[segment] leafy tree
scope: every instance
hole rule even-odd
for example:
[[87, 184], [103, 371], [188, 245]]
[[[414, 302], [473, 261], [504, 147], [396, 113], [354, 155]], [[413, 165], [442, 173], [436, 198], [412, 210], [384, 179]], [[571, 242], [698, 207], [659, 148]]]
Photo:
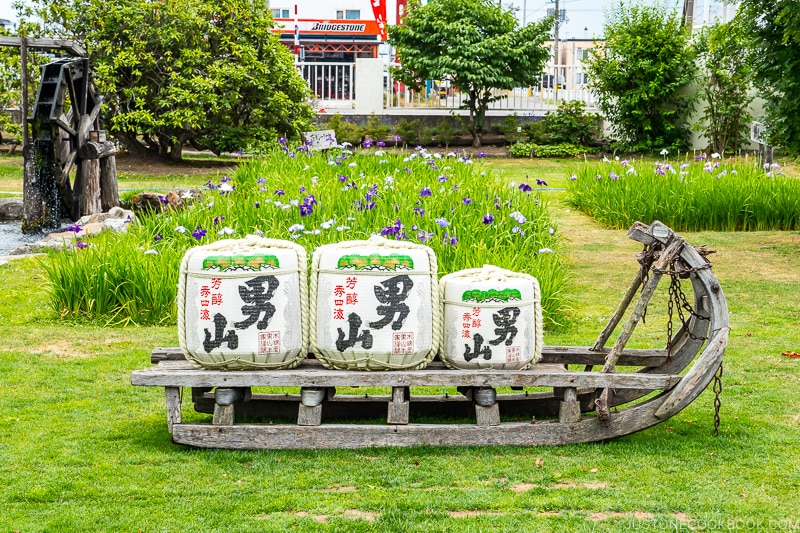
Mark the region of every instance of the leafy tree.
[[765, 101], [767, 133], [770, 143], [781, 146], [786, 152], [796, 156], [800, 154], [800, 78], [797, 74], [800, 70], [800, 4], [795, 0], [742, 0], [737, 17], [745, 29], [751, 55], [750, 61], [754, 76], [754, 83], [760, 90], [760, 95]]
[[29, 15], [42, 19], [45, 32], [75, 39], [85, 45], [90, 55], [99, 91], [106, 97], [107, 110], [111, 110], [110, 129], [130, 150], [158, 152], [180, 160], [184, 143], [217, 153], [240, 150], [276, 139], [280, 135], [294, 137], [309, 125], [313, 112], [307, 102], [309, 90], [294, 68], [291, 54], [270, 30], [274, 22], [264, 0], [121, 0], [111, 3], [100, 0], [33, 0]]
[[692, 80], [695, 65], [688, 28], [682, 26], [680, 16], [661, 4], [653, 6], [636, 3], [619, 2], [609, 10], [604, 30], [606, 43], [594, 49], [587, 61], [587, 70], [597, 98], [598, 107], [609, 121], [623, 148], [638, 151], [653, 151], [665, 148], [682, 149], [688, 146], [689, 137], [688, 116], [692, 109], [692, 97], [684, 89]]
[[724, 23], [705, 28], [699, 34], [696, 44], [699, 67], [701, 72], [700, 93], [706, 104], [701, 120], [696, 126], [709, 140], [709, 150], [722, 154], [727, 149], [736, 150], [745, 142], [750, 118], [749, 105], [753, 98], [749, 95], [751, 64], [748, 59], [740, 24]]
[[480, 146], [487, 110], [490, 103], [502, 97], [494, 95], [492, 89], [512, 89], [517, 87], [534, 85], [542, 72], [550, 51], [541, 45], [548, 39], [553, 20], [548, 18], [520, 29], [513, 13], [503, 10], [496, 0], [431, 0], [423, 7], [418, 0], [409, 1], [408, 13], [403, 25], [389, 27], [389, 42], [397, 49], [400, 65], [394, 72], [395, 78], [416, 90], [428, 79], [446, 80], [466, 97], [461, 107], [468, 110], [469, 114], [465, 124], [473, 139], [473, 146]]

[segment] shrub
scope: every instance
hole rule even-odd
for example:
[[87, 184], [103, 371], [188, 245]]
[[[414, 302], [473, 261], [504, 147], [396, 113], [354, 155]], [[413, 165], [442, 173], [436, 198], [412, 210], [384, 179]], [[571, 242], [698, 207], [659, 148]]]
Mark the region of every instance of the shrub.
[[363, 131], [365, 135], [374, 141], [385, 140], [388, 136], [390, 129], [387, 125], [382, 122], [380, 117], [374, 114], [371, 114]]
[[595, 146], [602, 135], [602, 117], [595, 113], [586, 113], [586, 103], [577, 100], [567, 101], [562, 100], [555, 112], [549, 112], [546, 116], [544, 122], [546, 131], [554, 143], [567, 143], [585, 146]]
[[404, 146], [427, 145], [433, 141], [434, 130], [426, 126], [419, 120], [415, 119], [410, 120], [402, 119], [395, 125], [395, 132], [402, 140]]
[[446, 119], [442, 119], [434, 129], [436, 140], [441, 146], [443, 144], [445, 148], [449, 148], [449, 145], [458, 132], [458, 131], [452, 124], [450, 120]]
[[537, 120], [523, 125], [523, 134], [527, 137], [529, 142], [535, 144], [550, 144], [552, 140], [547, 132], [547, 125], [545, 120]]
[[499, 126], [499, 131], [507, 143], [511, 144], [519, 142], [521, 140], [522, 134], [521, 127], [516, 113], [504, 116], [502, 123]]
[[595, 149], [564, 143], [556, 145], [539, 145], [521, 142], [507, 147], [507, 151], [514, 157], [572, 157], [587, 153], [594, 153]]
[[421, 150], [412, 157], [380, 151], [355, 153], [340, 149], [311, 154], [303, 146], [242, 163], [233, 178], [210, 184], [192, 207], [143, 217], [126, 234], [100, 236], [88, 248], [54, 254], [43, 260], [51, 284], [52, 306], [64, 317], [102, 320], [108, 322], [167, 323], [175, 320], [175, 291], [180, 260], [187, 248], [224, 238], [234, 238], [256, 233], [272, 238], [293, 239], [311, 251], [324, 243], [367, 238], [373, 234], [428, 244], [437, 254], [440, 274], [490, 264], [534, 275], [540, 280], [546, 324], [552, 326], [562, 320], [562, 292], [567, 275], [565, 262], [559, 252], [559, 238], [544, 201], [526, 184], [511, 189], [484, 168], [476, 169], [467, 157], [434, 157]]
[[568, 202], [608, 227], [625, 229], [637, 220], [648, 223], [658, 219], [677, 231], [800, 230], [800, 180], [782, 177], [778, 166], [763, 169], [754, 164], [732, 164], [706, 161], [701, 155], [697, 161], [685, 163], [676, 169], [671, 164], [623, 161], [589, 165], [572, 175], [568, 183]]
[[336, 139], [338, 143], [347, 142], [354, 144], [360, 144], [364, 135], [364, 131], [359, 125], [351, 123], [345, 120], [341, 114], [335, 113], [327, 122], [325, 129], [331, 129], [335, 131]]

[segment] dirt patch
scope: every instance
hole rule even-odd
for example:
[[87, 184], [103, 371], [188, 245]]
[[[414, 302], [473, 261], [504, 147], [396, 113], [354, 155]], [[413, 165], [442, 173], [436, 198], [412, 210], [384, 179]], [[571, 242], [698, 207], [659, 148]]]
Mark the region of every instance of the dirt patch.
[[381, 515], [378, 513], [368, 512], [355, 509], [349, 509], [344, 512], [344, 518], [355, 519], [361, 519], [372, 522]]
[[310, 513], [303, 511], [294, 512], [294, 516], [299, 517], [311, 517], [318, 522], [323, 523], [327, 523], [328, 515], [311, 515]]
[[356, 487], [350, 486], [344, 486], [340, 487], [336, 487], [324, 489], [321, 491], [324, 492], [341, 493], [354, 492], [357, 490]]
[[537, 485], [529, 483], [522, 483], [511, 487], [511, 491], [518, 492], [523, 492], [531, 490], [537, 487]]
[[49, 344], [41, 345], [32, 350], [32, 353], [66, 359], [84, 359], [90, 357], [90, 354], [78, 350], [63, 339]]
[[159, 176], [179, 174], [184, 175], [203, 174], [211, 171], [229, 169], [233, 171], [236, 167], [236, 162], [229, 159], [204, 159], [200, 160], [188, 159], [174, 162], [169, 160], [151, 156], [143, 156], [128, 153], [116, 157], [117, 172], [122, 173], [128, 173], [147, 174]]

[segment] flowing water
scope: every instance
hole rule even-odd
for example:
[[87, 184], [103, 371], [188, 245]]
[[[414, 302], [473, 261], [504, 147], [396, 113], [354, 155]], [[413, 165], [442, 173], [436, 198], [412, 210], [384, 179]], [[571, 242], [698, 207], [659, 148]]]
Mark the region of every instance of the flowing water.
[[42, 239], [46, 235], [42, 233], [38, 233], [27, 235], [23, 234], [21, 230], [21, 221], [14, 221], [12, 222], [0, 222], [0, 256], [5, 256], [22, 244], [35, 242]]

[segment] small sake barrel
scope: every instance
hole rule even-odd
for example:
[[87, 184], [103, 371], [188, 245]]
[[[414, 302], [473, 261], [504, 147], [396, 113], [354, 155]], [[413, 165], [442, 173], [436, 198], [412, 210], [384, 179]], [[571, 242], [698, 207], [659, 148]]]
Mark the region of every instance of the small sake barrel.
[[220, 241], [188, 250], [182, 261], [178, 292], [178, 319], [180, 344], [186, 358], [196, 366], [211, 369], [243, 370], [291, 368], [298, 365], [306, 355], [308, 347], [307, 320], [308, 296], [306, 272], [307, 264], [305, 249], [292, 242], [250, 236], [244, 239]]
[[443, 315], [443, 338], [440, 356], [448, 367], [460, 369], [503, 369], [514, 370], [526, 368], [540, 358], [542, 343], [542, 317], [540, 292], [537, 280], [532, 276], [487, 265], [482, 268], [464, 270], [444, 276], [440, 283], [444, 308]]
[[424, 368], [434, 357], [438, 348], [440, 319], [436, 260], [434, 252], [426, 246], [374, 237], [367, 241], [350, 241], [322, 246], [315, 251], [312, 260], [311, 348], [324, 366], [342, 369], [379, 370]]

